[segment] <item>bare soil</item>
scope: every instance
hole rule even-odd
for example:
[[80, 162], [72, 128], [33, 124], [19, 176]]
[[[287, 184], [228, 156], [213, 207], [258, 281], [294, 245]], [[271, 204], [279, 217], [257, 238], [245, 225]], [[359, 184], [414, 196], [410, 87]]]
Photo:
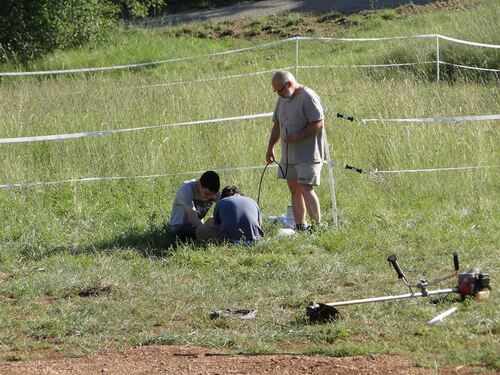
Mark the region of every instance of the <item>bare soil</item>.
[[[391, 374], [425, 375], [436, 374], [436, 369], [416, 367], [410, 359], [396, 356], [380, 355], [373, 355], [362, 357], [339, 358], [322, 356], [309, 356], [289, 354], [255, 355], [235, 355], [223, 350], [213, 350], [190, 346], [139, 346], [120, 351], [111, 351], [87, 357], [75, 358], [64, 358], [23, 362], [0, 362], [0, 375], [19, 374], [27, 375], [34, 374], [153, 374], [196, 374], [200, 375], [231, 374], [312, 374], [316, 375]], [[478, 369], [471, 366], [449, 366], [438, 370], [440, 374], [477, 374]]]
[[253, 19], [266, 16], [275, 15], [282, 15], [291, 12], [305, 14], [318, 14], [326, 12], [338, 12], [344, 14], [351, 14], [366, 10], [389, 9], [399, 7], [410, 4], [415, 5], [425, 5], [439, 0], [351, 0], [347, 1], [337, 0], [318, 0], [310, 1], [288, 0], [258, 0], [256, 1], [242, 1], [238, 4], [212, 9], [203, 9], [189, 10], [169, 15], [158, 17], [145, 19], [143, 23], [152, 26], [168, 26], [193, 22], [197, 22], [210, 21], [215, 22], [236, 20], [241, 19]]
[[[228, 38], [251, 40], [258, 38], [288, 38], [298, 36], [342, 36], [346, 29], [353, 27], [358, 27], [369, 21], [371, 17], [381, 12], [368, 7], [354, 15], [337, 12], [327, 11], [314, 2], [310, 1], [307, 10], [315, 4], [319, 11], [303, 11], [295, 9], [293, 11], [300, 14], [300, 18], [291, 18], [283, 14], [282, 8], [264, 7], [247, 8], [244, 12], [228, 12], [222, 19], [218, 14], [222, 12], [213, 11], [213, 18], [208, 18], [199, 23], [179, 22], [177, 26], [165, 29], [164, 34], [179, 37], [187, 36], [203, 39], [211, 39]], [[425, 5], [410, 4], [393, 8], [390, 13], [384, 13], [387, 19], [404, 19], [413, 15], [424, 13], [437, 12], [449, 10], [466, 10], [475, 6], [474, 0], [441, 0], [431, 2]], [[162, 17], [138, 21], [137, 23], [149, 27], [169, 26]], [[274, 4], [273, 0], [261, 3]], [[286, 3], [283, 0], [276, 3]], [[267, 13], [274, 10], [276, 13]], [[267, 18], [258, 19], [263, 16]]]

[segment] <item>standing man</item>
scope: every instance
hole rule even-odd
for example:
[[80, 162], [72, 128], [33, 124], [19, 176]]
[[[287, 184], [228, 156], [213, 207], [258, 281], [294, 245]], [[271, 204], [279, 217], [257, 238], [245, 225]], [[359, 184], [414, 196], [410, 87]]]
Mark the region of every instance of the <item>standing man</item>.
[[214, 202], [219, 198], [220, 180], [219, 175], [213, 171], [205, 171], [199, 179], [184, 181], [176, 193], [173, 203], [169, 226], [171, 233], [182, 240], [195, 237], [195, 232], [197, 227], [203, 224], [202, 219], [204, 218]]
[[306, 209], [313, 224], [317, 225], [321, 223], [320, 203], [312, 187], [320, 185], [320, 174], [325, 154], [325, 144], [323, 136], [324, 117], [322, 104], [318, 95], [313, 90], [298, 83], [293, 75], [287, 71], [278, 71], [273, 75], [271, 83], [273, 89], [279, 96], [273, 116], [273, 125], [266, 154], [267, 163], [276, 162], [274, 148], [280, 138], [282, 154], [280, 163], [281, 167], [278, 173], [278, 178], [286, 179], [290, 191], [294, 217], [297, 231], [305, 230]]

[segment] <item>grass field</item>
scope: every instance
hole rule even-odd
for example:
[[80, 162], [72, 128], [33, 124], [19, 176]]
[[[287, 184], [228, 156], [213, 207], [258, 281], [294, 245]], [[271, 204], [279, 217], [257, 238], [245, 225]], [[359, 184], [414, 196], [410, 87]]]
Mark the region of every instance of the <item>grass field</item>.
[[[273, 238], [278, 226], [266, 222], [267, 239], [251, 248], [172, 243], [164, 231], [176, 189], [183, 180], [199, 176], [178, 173], [262, 165], [271, 125], [269, 118], [151, 129], [132, 133], [58, 141], [0, 145], [0, 184], [77, 179], [86, 177], [173, 174], [160, 178], [71, 183], [22, 189], [0, 189], [0, 360], [15, 360], [41, 357], [57, 352], [71, 357], [136, 344], [191, 343], [209, 347], [225, 347], [243, 353], [285, 352], [318, 353], [340, 356], [392, 353], [416, 358], [416, 363], [427, 366], [468, 363], [499, 370], [499, 297], [495, 287], [499, 272], [500, 172], [496, 167], [473, 170], [381, 175], [378, 179], [344, 170], [345, 162], [370, 170], [403, 170], [498, 165], [500, 158], [498, 121], [439, 123], [352, 123], [335, 118], [336, 111], [362, 118], [402, 118], [499, 114], [499, 73], [462, 71], [443, 67], [440, 83], [435, 82], [435, 64], [407, 68], [359, 69], [321, 68], [299, 70], [299, 80], [319, 93], [328, 111], [325, 121], [334, 168], [339, 224], [314, 235], [283, 239]], [[0, 138], [122, 129], [272, 112], [276, 98], [270, 87], [271, 73], [228, 79], [216, 78], [295, 65], [295, 41], [225, 56], [205, 57], [138, 70], [44, 77], [4, 78], [0, 87]], [[116, 65], [206, 54], [273, 41], [265, 36], [252, 40], [176, 38], [169, 29], [126, 29], [100, 49], [59, 52], [33, 63], [30, 69], [37, 70]], [[452, 272], [452, 252], [458, 251], [463, 272], [474, 265], [490, 273], [494, 291], [487, 302], [459, 301], [455, 296], [346, 307], [338, 321], [317, 325], [307, 323], [303, 309], [311, 301], [328, 302], [408, 292], [385, 259], [394, 252], [410, 280], [433, 279]], [[376, 12], [340, 30], [332, 36], [371, 37], [437, 32], [468, 40], [498, 44], [498, 4], [493, 1], [473, 1], [468, 10], [454, 9], [416, 14], [400, 20], [389, 12]], [[348, 43], [300, 42], [300, 65], [378, 64], [435, 60], [435, 39]], [[499, 69], [499, 51], [442, 43], [440, 58], [445, 61]], [[265, 175], [260, 205], [265, 214], [282, 215], [290, 201], [285, 184], [276, 180], [272, 169]], [[221, 172], [222, 184], [238, 184], [246, 194], [256, 199], [262, 169]], [[209, 320], [210, 311], [226, 308], [258, 309], [255, 321]], [[318, 191], [325, 218], [332, 214], [326, 167]], [[429, 319], [457, 304], [461, 310], [434, 328], [425, 325]], [[206, 81], [150, 87], [154, 85], [213, 78]], [[21, 69], [6, 65], [1, 70]]]

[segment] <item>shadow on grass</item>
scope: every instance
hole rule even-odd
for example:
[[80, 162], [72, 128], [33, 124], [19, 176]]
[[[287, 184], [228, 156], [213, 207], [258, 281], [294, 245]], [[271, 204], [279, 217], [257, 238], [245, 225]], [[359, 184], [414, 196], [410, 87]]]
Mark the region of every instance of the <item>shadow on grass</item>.
[[191, 240], [184, 242], [169, 232], [167, 224], [160, 227], [155, 226], [151, 227], [146, 230], [129, 231], [128, 233], [124, 233], [108, 240], [102, 241], [96, 244], [92, 244], [80, 249], [75, 249], [77, 253], [109, 252], [126, 249], [134, 250], [143, 256], [148, 257], [166, 257], [171, 255], [176, 251], [178, 247], [187, 245], [203, 247], [203, 243]]
[[95, 242], [90, 241], [84, 244], [51, 246], [42, 240], [35, 243], [26, 244], [20, 249], [20, 254], [23, 259], [40, 260], [60, 254], [80, 255], [85, 254], [108, 253], [115, 253], [126, 250], [132, 250], [145, 257], [167, 257], [171, 255], [180, 247], [188, 246], [195, 248], [203, 249], [208, 245], [205, 242], [193, 240], [182, 241], [178, 238], [170, 233], [166, 224], [162, 226], [152, 226], [146, 230], [142, 229], [130, 229], [128, 232], [119, 234], [114, 237], [100, 239]]

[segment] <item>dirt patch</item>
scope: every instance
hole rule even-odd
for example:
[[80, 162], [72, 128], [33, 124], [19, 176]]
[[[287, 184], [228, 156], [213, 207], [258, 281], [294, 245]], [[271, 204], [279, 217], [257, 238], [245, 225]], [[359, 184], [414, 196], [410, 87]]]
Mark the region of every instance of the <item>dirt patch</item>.
[[[342, 358], [322, 356], [309, 356], [289, 354], [255, 355], [235, 355], [223, 350], [212, 350], [191, 346], [142, 346], [129, 348], [122, 351], [111, 351], [87, 357], [66, 359], [56, 359], [25, 362], [0, 362], [0, 373], [4, 375], [15, 374], [94, 374], [98, 373], [113, 374], [156, 374], [163, 373], [211, 375], [218, 374], [311, 374], [317, 375], [328, 374], [400, 374], [419, 375], [436, 374], [435, 369], [414, 366], [412, 360], [403, 357], [383, 355], [376, 355]], [[476, 369], [470, 366], [450, 366], [439, 370], [441, 374], [474, 374]]]
[[271, 37], [286, 38], [298, 36], [342, 36], [348, 28], [359, 26], [379, 18], [384, 21], [392, 19], [403, 19], [418, 14], [451, 10], [463, 10], [472, 9], [477, 5], [475, 1], [453, 0], [443, 0], [424, 5], [411, 4], [387, 10], [364, 10], [352, 15], [348, 15], [334, 11], [318, 13], [311, 12], [301, 13], [275, 14], [261, 17], [227, 20], [220, 21], [216, 19], [195, 24], [186, 24], [182, 26], [165, 28], [164, 32], [168, 35], [179, 37], [187, 36], [205, 39], [232, 38], [249, 40], [261, 37]]

